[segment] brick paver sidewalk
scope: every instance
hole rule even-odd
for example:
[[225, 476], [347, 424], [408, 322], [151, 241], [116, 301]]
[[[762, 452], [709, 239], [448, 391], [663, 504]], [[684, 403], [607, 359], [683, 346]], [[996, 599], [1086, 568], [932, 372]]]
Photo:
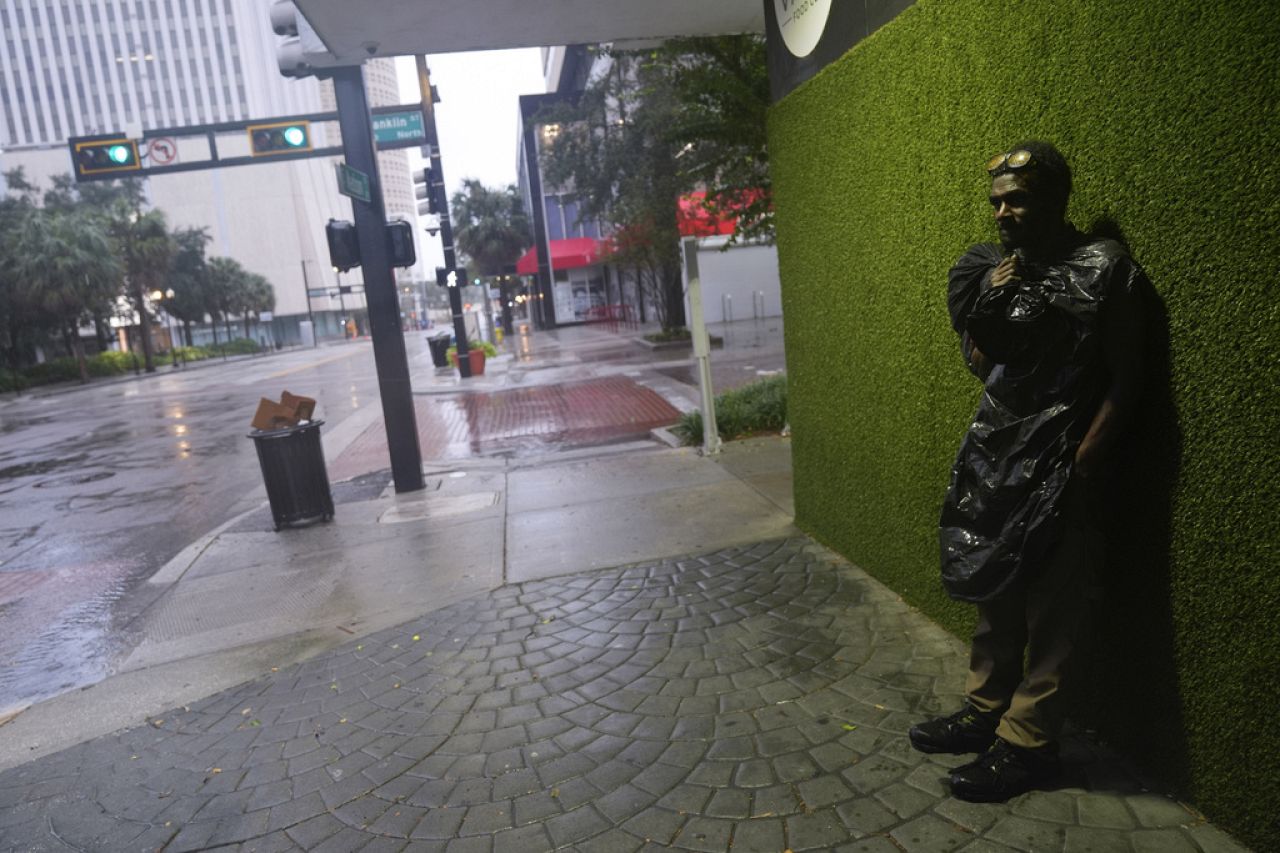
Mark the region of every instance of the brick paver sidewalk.
[[673, 848], [704, 851], [1203, 850], [1235, 849], [1227, 838], [1170, 799], [1143, 792], [1137, 778], [1103, 751], [1077, 739], [1067, 745], [1068, 789], [1028, 794], [1006, 805], [984, 806], [956, 802], [944, 792], [945, 771], [965, 759], [924, 756], [910, 749], [904, 732], [923, 716], [958, 706], [965, 661], [962, 646], [877, 583], [804, 538], [504, 587], [117, 733], [0, 774], [0, 850], [274, 850], [621, 851]]
[[[681, 413], [653, 391], [626, 377], [608, 377], [549, 385], [447, 395], [437, 394], [415, 396], [416, 421], [422, 457], [428, 460], [462, 459], [479, 455], [525, 450], [537, 452], [647, 438], [651, 428], [673, 424]], [[368, 428], [330, 465], [330, 477], [341, 480], [387, 467], [386, 428], [380, 420]]]

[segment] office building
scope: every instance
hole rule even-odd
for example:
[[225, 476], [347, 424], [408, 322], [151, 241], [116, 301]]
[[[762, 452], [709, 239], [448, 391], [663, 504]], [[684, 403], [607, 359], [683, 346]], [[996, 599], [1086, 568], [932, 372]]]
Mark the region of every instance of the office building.
[[[275, 55], [278, 38], [270, 29], [266, 4], [255, 0], [103, 0], [93, 3], [46, 0], [10, 0], [0, 5], [0, 171], [22, 167], [28, 179], [46, 187], [51, 176], [72, 171], [66, 140], [73, 136], [118, 132], [138, 137], [142, 131], [332, 110], [332, 84], [313, 79], [289, 80], [278, 74]], [[158, 175], [147, 179], [148, 203], [164, 211], [172, 227], [206, 227], [212, 237], [208, 254], [229, 257], [271, 281], [276, 293], [275, 339], [296, 340], [298, 321], [314, 311], [320, 334], [341, 334], [340, 315], [361, 313], [363, 296], [328, 297], [340, 285], [359, 285], [358, 269], [339, 280], [329, 264], [323, 225], [331, 218], [351, 219], [350, 203], [337, 192], [332, 157]], [[379, 154], [389, 216], [413, 218], [414, 206], [405, 151]], [[371, 106], [398, 103], [394, 59], [379, 59], [364, 66]]]

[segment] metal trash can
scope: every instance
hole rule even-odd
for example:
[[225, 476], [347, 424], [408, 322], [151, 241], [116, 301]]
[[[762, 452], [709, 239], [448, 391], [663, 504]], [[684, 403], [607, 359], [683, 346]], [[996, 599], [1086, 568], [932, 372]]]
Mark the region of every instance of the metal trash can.
[[447, 351], [450, 346], [451, 336], [449, 332], [437, 332], [427, 338], [428, 343], [434, 367], [440, 368], [449, 367], [447, 356]]
[[334, 506], [326, 470], [320, 436], [321, 419], [297, 426], [252, 432], [247, 436], [254, 440], [271, 508], [275, 530], [279, 531], [283, 525], [316, 520], [331, 520], [334, 515]]

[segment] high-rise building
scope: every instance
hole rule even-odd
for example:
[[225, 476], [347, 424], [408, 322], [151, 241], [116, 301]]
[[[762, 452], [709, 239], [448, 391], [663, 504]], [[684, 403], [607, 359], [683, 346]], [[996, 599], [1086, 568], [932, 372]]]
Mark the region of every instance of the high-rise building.
[[[143, 130], [334, 110], [332, 84], [311, 79], [289, 80], [278, 74], [275, 55], [278, 40], [268, 24], [267, 4], [256, 0], [5, 0], [0, 3], [0, 171], [22, 166], [28, 179], [45, 186], [52, 176], [73, 171], [65, 140], [73, 136], [115, 132], [136, 136]], [[205, 226], [212, 237], [208, 254], [231, 257], [270, 280], [276, 291], [277, 338], [296, 339], [297, 321], [313, 310], [321, 333], [340, 334], [340, 315], [363, 309], [363, 297], [355, 293], [338, 298], [307, 295], [359, 283], [359, 270], [339, 278], [329, 265], [324, 226], [329, 218], [351, 219], [350, 203], [337, 193], [332, 157], [152, 176], [147, 182], [149, 203], [165, 212], [172, 227]], [[414, 208], [406, 151], [379, 154], [388, 216], [413, 218]], [[394, 59], [366, 62], [365, 76], [371, 107], [398, 103]]]

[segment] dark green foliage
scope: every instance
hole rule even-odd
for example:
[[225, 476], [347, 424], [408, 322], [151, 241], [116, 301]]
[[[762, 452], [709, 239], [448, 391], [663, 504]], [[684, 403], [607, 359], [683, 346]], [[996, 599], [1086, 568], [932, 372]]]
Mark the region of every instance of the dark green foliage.
[[680, 148], [679, 169], [697, 185], [708, 188], [707, 207], [715, 213], [726, 212], [737, 215], [735, 231], [729, 243], [744, 239], [773, 240], [772, 207], [766, 133], [766, 117], [770, 94], [764, 39], [750, 35], [670, 39], [655, 51], [655, 61], [664, 71], [677, 103], [668, 132]]
[[[773, 433], [781, 431], [787, 423], [787, 376], [774, 376], [715, 396], [717, 433], [725, 440], [743, 438], [762, 433]], [[700, 409], [683, 414], [672, 430], [686, 444], [700, 444], [703, 439], [703, 418]]]
[[[76, 360], [69, 357], [62, 357], [27, 367], [16, 373], [0, 369], [0, 391], [20, 390], [27, 387], [80, 379]], [[113, 351], [106, 351], [86, 358], [87, 373], [92, 377], [105, 377], [125, 374], [139, 369], [144, 362], [141, 353]], [[179, 347], [179, 358], [188, 361], [196, 361], [227, 356], [258, 354], [262, 346], [256, 341], [244, 338], [238, 338], [229, 342], [205, 347]], [[171, 353], [163, 352], [165, 358], [171, 357]]]
[[[1102, 591], [1080, 712], [1114, 742], [1174, 783], [1208, 815], [1258, 849], [1280, 849], [1280, 760], [1279, 561], [1280, 303], [1275, 296], [1280, 257], [1280, 114], [1280, 19], [1265, 5], [1164, 0], [992, 3], [975, 0], [922, 0], [779, 103], [770, 113], [770, 146], [785, 311], [798, 522], [963, 637], [972, 625], [971, 609], [948, 601], [938, 580], [936, 521], [953, 455], [976, 404], [979, 387], [963, 367], [945, 309], [946, 271], [968, 244], [993, 238], [983, 163], [1021, 138], [1048, 138], [1064, 151], [1076, 174], [1070, 216], [1078, 225], [1124, 235], [1154, 284], [1147, 399], [1117, 465]], [[840, 358], [813, 341], [841, 340]]]
[[[486, 358], [496, 358], [498, 354], [496, 347], [487, 341], [479, 340], [469, 341], [469, 351], [482, 350], [486, 353]], [[457, 345], [449, 347], [446, 351], [446, 356], [450, 363], [456, 365], [456, 357]]]
[[479, 275], [490, 276], [501, 274], [505, 268], [516, 263], [521, 254], [532, 242], [532, 227], [524, 209], [522, 198], [516, 185], [510, 184], [502, 188], [487, 188], [478, 179], [467, 178], [462, 181], [463, 189], [454, 193], [450, 205], [457, 249]]
[[7, 392], [20, 391], [28, 386], [28, 382], [22, 374], [15, 372], [0, 366], [0, 392]]
[[238, 355], [255, 354], [261, 351], [261, 345], [255, 340], [244, 338], [238, 338], [214, 347], [203, 347], [211, 356], [224, 352], [229, 355]]

